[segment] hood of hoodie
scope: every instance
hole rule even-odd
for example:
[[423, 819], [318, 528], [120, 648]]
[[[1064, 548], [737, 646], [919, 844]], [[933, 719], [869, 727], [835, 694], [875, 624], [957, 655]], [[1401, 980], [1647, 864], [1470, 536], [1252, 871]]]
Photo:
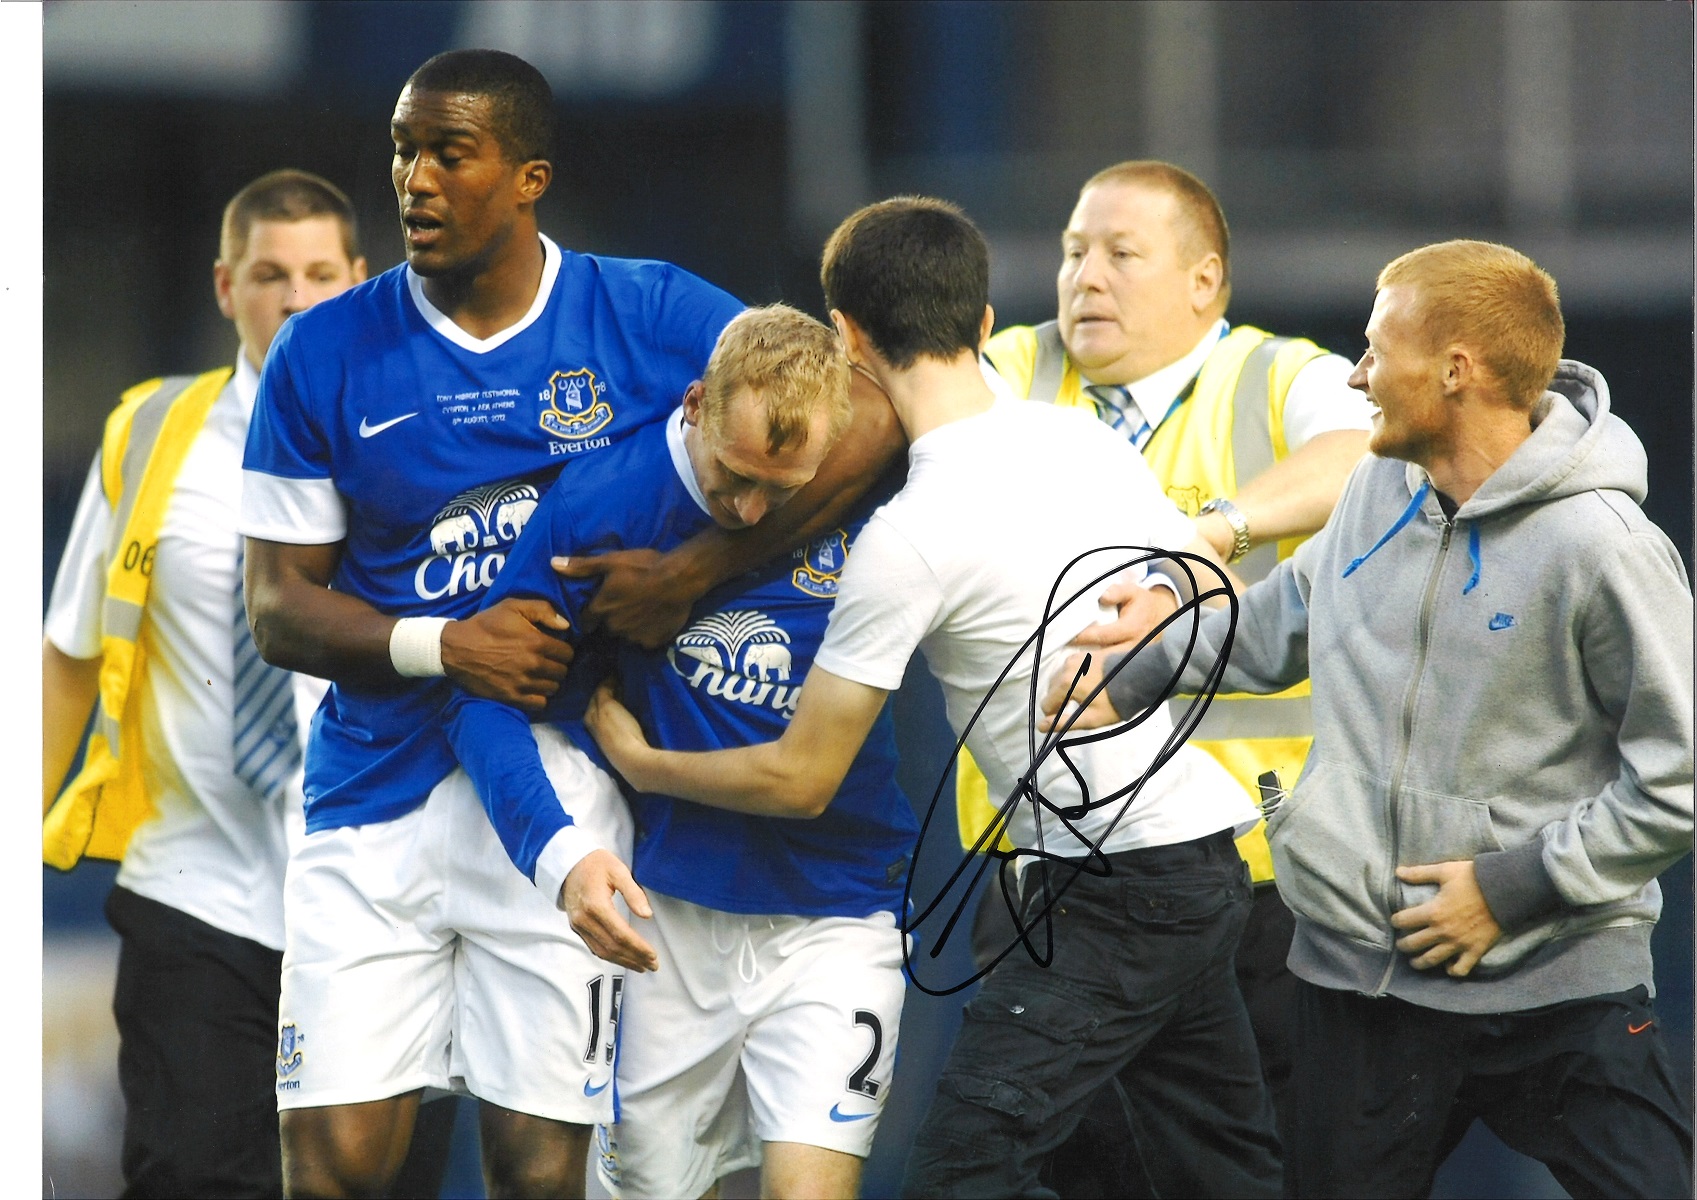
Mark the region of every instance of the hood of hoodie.
[[[1578, 361], [1561, 360], [1550, 386], [1534, 408], [1535, 427], [1528, 438], [1455, 513], [1458, 519], [1473, 520], [1516, 507], [1594, 490], [1618, 490], [1640, 505], [1647, 495], [1647, 457], [1641, 442], [1627, 424], [1611, 412], [1608, 385], [1598, 371]], [[1429, 481], [1423, 469], [1410, 464], [1406, 473], [1411, 494]]]

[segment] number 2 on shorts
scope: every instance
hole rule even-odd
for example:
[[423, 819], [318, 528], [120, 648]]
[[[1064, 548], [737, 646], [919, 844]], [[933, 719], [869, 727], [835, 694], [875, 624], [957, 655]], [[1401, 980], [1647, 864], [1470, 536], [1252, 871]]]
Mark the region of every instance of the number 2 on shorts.
[[881, 1087], [881, 1083], [869, 1076], [880, 1058], [882, 1047], [882, 1027], [878, 1015], [871, 1010], [857, 1009], [853, 1017], [853, 1023], [858, 1026], [866, 1026], [872, 1033], [872, 1042], [870, 1051], [858, 1067], [849, 1075], [846, 1085], [848, 1090], [875, 1099]]

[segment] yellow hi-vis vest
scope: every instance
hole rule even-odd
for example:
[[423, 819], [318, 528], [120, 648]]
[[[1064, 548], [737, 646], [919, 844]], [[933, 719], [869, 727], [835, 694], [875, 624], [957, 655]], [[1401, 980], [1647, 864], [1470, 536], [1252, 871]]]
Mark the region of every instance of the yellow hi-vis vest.
[[148, 658], [144, 618], [159, 535], [179, 471], [215, 400], [234, 372], [228, 367], [198, 375], [149, 380], [126, 391], [107, 421], [101, 449], [101, 483], [114, 517], [108, 549], [107, 589], [102, 612], [102, 640], [95, 722], [81, 769], [44, 815], [43, 861], [65, 871], [85, 856], [121, 860], [134, 830], [155, 811], [142, 781], [144, 757], [135, 713]]
[[[1171, 499], [1191, 517], [1209, 498], [1234, 496], [1241, 486], [1287, 455], [1283, 416], [1286, 395], [1299, 370], [1326, 352], [1306, 339], [1276, 338], [1250, 326], [1237, 326], [1219, 342], [1206, 359], [1189, 397], [1167, 416], [1143, 448], [1144, 458]], [[1308, 681], [1272, 696], [1217, 694], [1189, 741], [1219, 760], [1260, 806], [1264, 799], [1260, 782], [1267, 771], [1275, 772], [1281, 788], [1293, 787], [1313, 739]], [[1095, 409], [1077, 369], [1066, 355], [1055, 321], [1032, 327], [1011, 327], [988, 340], [983, 351], [1015, 392], [1065, 406]], [[983, 774], [964, 750], [957, 770], [957, 814], [963, 846], [970, 848], [995, 816]], [[1249, 584], [1268, 574], [1304, 540], [1293, 538], [1255, 548], [1234, 567]], [[1257, 883], [1273, 879], [1273, 867], [1263, 822], [1238, 840], [1239, 850]], [[1175, 696], [1169, 706], [1176, 722], [1191, 698]]]

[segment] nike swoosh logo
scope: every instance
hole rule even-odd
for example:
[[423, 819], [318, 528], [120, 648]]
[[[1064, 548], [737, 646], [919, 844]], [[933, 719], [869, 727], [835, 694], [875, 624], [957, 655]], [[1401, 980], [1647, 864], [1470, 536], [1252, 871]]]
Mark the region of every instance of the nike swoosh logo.
[[363, 417], [359, 428], [359, 435], [363, 438], [369, 438], [401, 422], [418, 415], [416, 411], [370, 426], [367, 419]]
[[1653, 1024], [1653, 1020], [1644, 1022], [1642, 1025], [1634, 1026], [1629, 1021], [1628, 1028], [1629, 1034], [1638, 1034], [1642, 1032]]
[[587, 1079], [583, 1087], [583, 1094], [587, 1097], [593, 1097], [598, 1095], [606, 1089], [611, 1081], [610, 1079], [597, 1086], [593, 1086]]
[[845, 1114], [841, 1112], [839, 1105], [834, 1105], [829, 1114], [830, 1119], [834, 1122], [843, 1123], [856, 1121], [870, 1118], [874, 1113]]

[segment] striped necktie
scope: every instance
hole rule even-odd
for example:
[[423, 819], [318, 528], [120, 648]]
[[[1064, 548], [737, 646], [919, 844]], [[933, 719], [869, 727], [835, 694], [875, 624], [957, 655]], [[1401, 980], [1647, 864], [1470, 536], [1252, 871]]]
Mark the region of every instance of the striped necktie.
[[1090, 385], [1085, 389], [1092, 397], [1099, 416], [1114, 429], [1127, 437], [1137, 449], [1141, 450], [1153, 432], [1152, 425], [1137, 412], [1130, 411], [1132, 403], [1130, 390], [1120, 385]]
[[233, 628], [234, 670], [233, 752], [235, 776], [266, 801], [276, 801], [302, 760], [290, 673], [265, 662], [260, 656], [248, 626], [243, 591], [243, 552], [238, 550]]

